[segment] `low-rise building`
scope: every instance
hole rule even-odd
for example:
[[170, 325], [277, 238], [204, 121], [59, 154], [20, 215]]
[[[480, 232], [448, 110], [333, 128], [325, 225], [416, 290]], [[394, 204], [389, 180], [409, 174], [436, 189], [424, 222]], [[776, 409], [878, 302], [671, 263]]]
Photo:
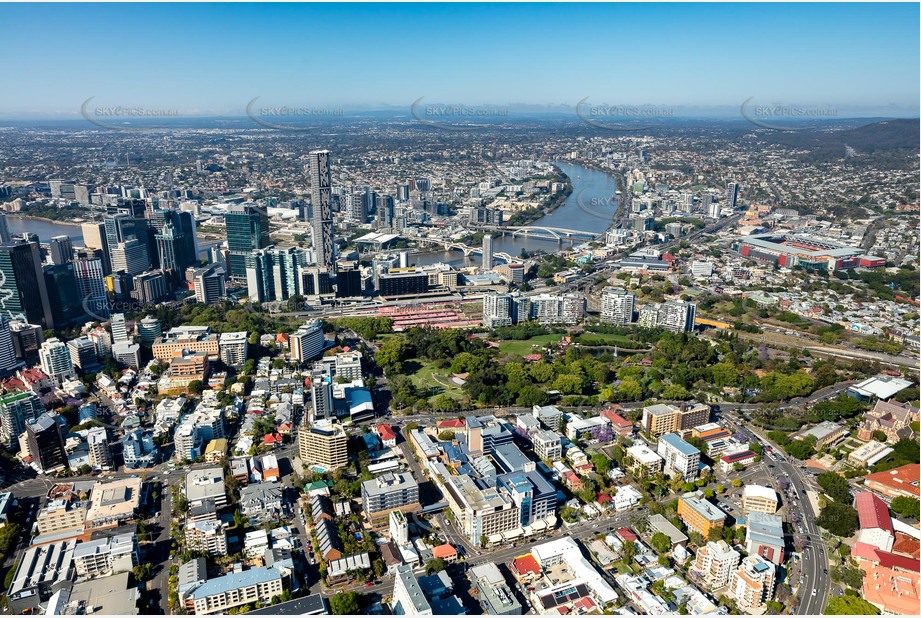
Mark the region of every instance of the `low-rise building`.
[[364, 481], [361, 485], [363, 508], [366, 515], [373, 524], [382, 526], [388, 524], [390, 512], [397, 509], [407, 514], [420, 508], [418, 483], [411, 474], [388, 472], [374, 479]]
[[73, 540], [29, 547], [21, 555], [13, 579], [7, 592], [7, 600], [10, 611], [18, 613], [37, 610], [57, 592], [70, 585], [74, 573], [73, 554], [76, 544]]
[[223, 469], [218, 467], [193, 470], [187, 473], [185, 481], [185, 494], [190, 506], [197, 506], [206, 500], [212, 500], [218, 509], [225, 507], [228, 503], [223, 475]]
[[641, 444], [637, 444], [628, 448], [626, 452], [631, 463], [630, 466], [631, 471], [636, 475], [649, 478], [661, 471], [664, 463], [663, 458], [650, 449]]
[[746, 519], [746, 551], [753, 556], [758, 556], [775, 564], [779, 565], [783, 563], [785, 558], [785, 547], [783, 531], [783, 520], [778, 516], [753, 511]]
[[485, 563], [470, 569], [470, 576], [473, 581], [478, 592], [478, 599], [485, 615], [519, 615], [523, 614], [522, 607], [515, 595], [508, 586], [498, 566], [493, 563]]
[[754, 512], [773, 514], [777, 511], [778, 505], [778, 497], [776, 491], [769, 487], [754, 485], [745, 485], [742, 494], [742, 509], [745, 514], [750, 514]]
[[691, 492], [682, 496], [679, 500], [678, 509], [678, 516], [689, 528], [701, 534], [707, 539], [711, 529], [723, 526], [727, 517], [726, 513], [710, 502], [706, 500], [700, 492]]
[[132, 477], [104, 483], [100, 482], [95, 483], [90, 494], [90, 505], [87, 513], [86, 526], [92, 528], [113, 527], [133, 519], [135, 513], [140, 505], [142, 486], [142, 479]]
[[128, 533], [81, 543], [77, 544], [73, 553], [73, 563], [78, 577], [95, 578], [133, 569], [138, 563], [138, 552], [137, 539], [133, 533]]
[[190, 600], [196, 615], [225, 614], [231, 609], [245, 605], [254, 605], [258, 602], [264, 604], [269, 603], [274, 596], [280, 596], [283, 591], [282, 575], [276, 568], [266, 567], [258, 567], [243, 571], [235, 571], [207, 581], [192, 588], [186, 596]]

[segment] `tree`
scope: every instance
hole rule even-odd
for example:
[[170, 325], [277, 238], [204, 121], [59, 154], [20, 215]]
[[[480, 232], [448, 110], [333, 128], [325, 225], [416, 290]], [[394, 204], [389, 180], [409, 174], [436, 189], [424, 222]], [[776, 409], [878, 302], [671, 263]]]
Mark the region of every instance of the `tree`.
[[636, 548], [635, 544], [631, 541], [625, 541], [622, 548], [621, 552], [621, 556], [624, 562], [628, 565], [632, 563], [635, 557], [636, 552]]
[[843, 504], [850, 504], [852, 501], [849, 485], [846, 479], [834, 472], [825, 472], [817, 476], [817, 482], [824, 491], [830, 497], [836, 502]]
[[667, 553], [671, 548], [671, 540], [665, 533], [657, 532], [651, 537], [651, 544], [656, 551], [661, 554]]
[[200, 395], [203, 390], [203, 384], [201, 380], [193, 380], [188, 384], [187, 389], [188, 393], [192, 395]]
[[893, 498], [890, 509], [906, 518], [919, 519], [919, 499], [905, 496], [900, 496]]
[[333, 615], [356, 615], [360, 613], [359, 595], [354, 592], [338, 592], [336, 595], [330, 598], [330, 608]]
[[1, 528], [0, 529], [0, 555], [8, 556], [17, 543], [22, 529], [20, 525], [15, 523], [8, 523]]
[[151, 579], [153, 575], [154, 566], [148, 562], [137, 566], [132, 569], [132, 574], [137, 582], [145, 582]]
[[592, 454], [591, 461], [597, 473], [602, 476], [607, 476], [611, 466], [611, 462], [609, 458], [601, 452]]
[[737, 479], [733, 479], [731, 482], [732, 487], [736, 488], [740, 487], [744, 484], [741, 480]]
[[427, 562], [425, 566], [426, 574], [431, 575], [438, 572], [444, 571], [446, 566], [445, 561], [441, 558], [436, 558]]
[[858, 525], [858, 515], [856, 510], [849, 505], [832, 502], [827, 505], [821, 512], [816, 520], [816, 524], [834, 534], [841, 537], [851, 537], [857, 529]]
[[[844, 566], [839, 567], [833, 567], [831, 570], [831, 577], [833, 581], [841, 582], [856, 590], [862, 589], [864, 575], [864, 571], [859, 568], [851, 568]], [[847, 545], [842, 546], [847, 547]]]
[[390, 374], [400, 374], [403, 370], [403, 362], [406, 360], [411, 349], [409, 345], [402, 336], [394, 336], [386, 340], [380, 347], [376, 357], [377, 364]]
[[876, 607], [860, 597], [845, 594], [839, 597], [832, 597], [829, 601], [824, 614], [827, 615], [876, 615], [879, 613]]

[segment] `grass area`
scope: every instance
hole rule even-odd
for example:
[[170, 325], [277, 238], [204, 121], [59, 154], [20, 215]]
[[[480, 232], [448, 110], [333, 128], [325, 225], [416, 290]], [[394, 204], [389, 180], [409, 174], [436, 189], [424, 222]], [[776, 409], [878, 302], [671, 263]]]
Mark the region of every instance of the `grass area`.
[[600, 339], [611, 345], [625, 343], [636, 343], [631, 340], [627, 336], [609, 333], [599, 333], [588, 331], [584, 335], [593, 339]]
[[404, 364], [404, 371], [411, 379], [421, 394], [430, 398], [440, 394], [445, 394], [455, 399], [463, 397], [464, 393], [460, 387], [453, 383], [452, 376], [449, 368], [442, 370], [435, 367], [433, 363], [419, 359], [409, 359]]
[[564, 335], [559, 333], [555, 334], [539, 335], [526, 340], [515, 340], [503, 341], [499, 346], [500, 351], [505, 354], [526, 355], [538, 351], [531, 348], [535, 345], [541, 348], [551, 343], [555, 343], [561, 340]]
[[619, 561], [614, 563], [614, 567], [619, 574], [633, 574], [634, 570], [628, 565], [624, 561]]

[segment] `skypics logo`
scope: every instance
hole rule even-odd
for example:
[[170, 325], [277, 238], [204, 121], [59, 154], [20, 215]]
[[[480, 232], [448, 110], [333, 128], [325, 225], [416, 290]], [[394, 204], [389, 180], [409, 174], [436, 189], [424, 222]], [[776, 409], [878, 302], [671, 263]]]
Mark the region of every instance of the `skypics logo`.
[[414, 119], [422, 124], [440, 129], [454, 131], [464, 131], [478, 128], [476, 121], [492, 118], [508, 118], [509, 110], [503, 107], [493, 107], [450, 105], [423, 105], [422, 102], [425, 97], [420, 97], [412, 103], [410, 110]]
[[162, 118], [178, 118], [181, 114], [178, 109], [160, 108], [150, 108], [138, 106], [91, 106], [91, 102], [96, 97], [90, 97], [83, 102], [80, 109], [80, 113], [84, 119], [92, 124], [105, 129], [121, 131], [145, 131], [174, 128], [166, 124], [151, 124], [150, 121]]
[[604, 104], [592, 105], [587, 102], [590, 97], [585, 97], [576, 104], [576, 113], [579, 118], [591, 126], [602, 130], [618, 132], [631, 132], [648, 130], [657, 126], [653, 120], [657, 118], [669, 118], [674, 116], [673, 108], [654, 106], [610, 105]]
[[752, 102], [756, 97], [749, 97], [740, 106], [741, 115], [747, 120], [758, 127], [774, 130], [785, 131], [798, 131], [816, 128], [820, 122], [838, 118], [839, 114], [838, 109], [790, 105], [758, 105]]
[[576, 194], [576, 202], [579, 209], [592, 216], [603, 220], [607, 222], [611, 222], [618, 208], [619, 202], [612, 197], [587, 197], [585, 194], [588, 188], [584, 188]]
[[95, 297], [90, 293], [82, 300], [82, 307], [86, 315], [100, 322], [104, 322], [109, 320], [111, 315], [117, 313], [131, 313], [140, 311], [144, 308], [144, 304], [134, 300], [130, 301], [110, 301], [104, 297]]
[[[302, 124], [313, 119], [342, 117], [344, 113], [343, 108], [324, 108], [304, 106], [256, 106], [256, 102], [261, 98], [257, 96], [246, 105], [246, 115], [254, 122], [263, 127], [280, 131], [303, 132], [315, 130], [316, 126], [312, 124], [307, 125]], [[301, 124], [294, 124], [299, 121]]]

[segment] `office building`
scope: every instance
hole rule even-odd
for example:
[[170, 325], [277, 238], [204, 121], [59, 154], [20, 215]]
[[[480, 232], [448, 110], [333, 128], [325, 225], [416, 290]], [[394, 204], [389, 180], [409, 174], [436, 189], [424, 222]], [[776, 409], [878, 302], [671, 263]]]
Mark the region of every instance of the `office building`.
[[702, 492], [691, 492], [679, 498], [678, 515], [688, 528], [701, 534], [704, 538], [708, 538], [710, 531], [715, 528], [721, 528], [726, 522], [727, 514], [704, 498]]
[[44, 328], [54, 328], [54, 322], [42, 268], [38, 244], [22, 241], [6, 243], [0, 243], [0, 313], [11, 319], [40, 325]]
[[74, 255], [74, 250], [72, 242], [69, 236], [63, 235], [51, 237], [49, 244], [49, 254], [52, 264], [57, 265], [63, 265], [72, 262]]
[[59, 425], [51, 415], [44, 413], [38, 417], [26, 421], [26, 441], [34, 464], [45, 473], [57, 470], [66, 469], [68, 465], [67, 455], [64, 448], [64, 444]]
[[111, 316], [110, 324], [110, 328], [112, 335], [112, 339], [113, 343], [130, 342], [131, 340], [128, 333], [127, 323], [124, 314], [120, 313], [116, 313]]
[[302, 426], [298, 432], [298, 446], [300, 459], [310, 465], [314, 465], [328, 471], [332, 471], [344, 466], [348, 463], [347, 450], [347, 436], [341, 427], [326, 420], [309, 426]]
[[756, 555], [752, 555], [745, 558], [732, 576], [729, 592], [735, 599], [737, 607], [746, 614], [764, 607], [773, 596], [776, 574], [775, 565]]
[[219, 357], [219, 334], [211, 333], [209, 326], [178, 326], [171, 329], [155, 340], [152, 346], [153, 355], [157, 360], [170, 362], [175, 357], [190, 353], [201, 352], [213, 358]]
[[68, 341], [66, 345], [68, 349], [73, 367], [78, 368], [84, 374], [96, 372], [102, 368], [97, 357], [95, 344], [88, 336], [82, 336]]
[[105, 269], [102, 257], [83, 257], [79, 254], [73, 262], [73, 266], [79, 298], [86, 312], [94, 319], [103, 320], [109, 318], [109, 305], [105, 285]]
[[160, 321], [152, 316], [146, 316], [137, 323], [137, 327], [140, 343], [146, 346], [152, 345], [156, 340], [162, 336], [162, 327]]
[[192, 282], [196, 301], [205, 304], [215, 304], [221, 301], [226, 295], [226, 281], [224, 268], [216, 264], [209, 264], [208, 266], [197, 268], [191, 267], [186, 270], [186, 278]]
[[40, 346], [44, 340], [42, 327], [39, 325], [16, 321], [10, 323], [10, 328], [14, 350], [17, 359], [26, 361], [30, 364], [38, 363]]
[[729, 546], [723, 539], [716, 542], [709, 541], [705, 546], [699, 548], [696, 553], [695, 560], [690, 570], [695, 573], [700, 583], [709, 591], [717, 590], [729, 583], [730, 578], [736, 570], [740, 561], [740, 554]]
[[603, 292], [602, 296], [601, 311], [601, 320], [606, 323], [621, 326], [626, 326], [632, 324], [636, 295], [621, 288], [610, 287], [606, 287]]
[[86, 318], [83, 299], [79, 292], [74, 264], [70, 262], [60, 265], [48, 265], [43, 267], [43, 275], [52, 315], [56, 327], [63, 328], [84, 322]]
[[92, 250], [99, 250], [102, 262], [104, 275], [112, 272], [109, 260], [110, 251], [108, 247], [107, 238], [106, 227], [105, 223], [82, 223], [81, 230], [85, 249]]
[[186, 474], [185, 485], [186, 497], [191, 507], [201, 506], [206, 501], [211, 501], [218, 510], [228, 505], [228, 500], [223, 475], [223, 469], [219, 467], [192, 470]]
[[20, 435], [25, 431], [27, 422], [36, 419], [45, 413], [45, 407], [38, 395], [31, 391], [11, 391], [0, 395], [0, 439], [6, 448], [11, 449], [16, 445]]
[[120, 367], [141, 368], [140, 344], [135, 343], [126, 343], [121, 343], [112, 344], [111, 353], [113, 359]]
[[399, 272], [395, 273], [391, 272], [379, 275], [377, 280], [379, 294], [384, 297], [400, 296], [407, 295], [418, 295], [427, 293], [429, 289], [429, 276], [427, 272], [413, 271], [408, 272]]
[[0, 377], [4, 377], [9, 375], [22, 365], [22, 362], [18, 360], [14, 343], [10, 320], [7, 316], [0, 314]]
[[36, 518], [36, 525], [40, 536], [47, 537], [62, 535], [61, 533], [66, 533], [75, 537], [83, 533], [85, 521], [89, 506], [87, 502], [61, 499], [54, 499], [48, 501], [44, 507], [40, 510]]
[[229, 206], [225, 218], [227, 241], [229, 256], [227, 264], [230, 277], [241, 282], [246, 279], [246, 257], [254, 251], [267, 248], [270, 244], [268, 215], [266, 208], [252, 203], [234, 204]]
[[493, 563], [485, 563], [470, 569], [471, 578], [478, 591], [478, 599], [485, 615], [497, 615], [501, 616], [520, 615], [524, 614], [522, 606], [506, 582], [497, 565]]
[[445, 471], [443, 478], [443, 493], [457, 520], [459, 528], [473, 545], [482, 547], [484, 539], [488, 541], [491, 536], [499, 535], [497, 540], [501, 540], [501, 534], [520, 527], [520, 510], [508, 494], [493, 487], [480, 487], [470, 475], [452, 475]]
[[528, 526], [547, 519], [554, 514], [557, 502], [557, 496], [556, 489], [544, 478], [542, 474], [534, 469], [529, 469], [503, 474], [497, 477], [496, 484], [497, 488], [507, 494], [518, 508], [519, 512], [519, 522], [522, 527]]
[[62, 382], [75, 376], [74, 366], [68, 345], [54, 337], [43, 342], [40, 347], [39, 351], [39, 355], [42, 371], [58, 385], [62, 384]]
[[387, 472], [373, 479], [362, 482], [361, 491], [364, 511], [369, 520], [376, 526], [384, 525], [388, 522], [391, 511], [398, 510], [407, 513], [417, 510], [419, 506], [419, 488], [417, 482], [410, 473], [401, 473]]
[[195, 221], [191, 213], [171, 210], [159, 210], [152, 213], [151, 220], [155, 229], [155, 239], [159, 261], [159, 267], [172, 282], [177, 282], [188, 267], [198, 262]]
[[336, 270], [333, 219], [331, 199], [331, 184], [330, 153], [326, 150], [310, 151], [309, 158], [309, 164], [312, 216], [313, 244], [317, 265], [331, 276], [335, 276]]
[[170, 284], [166, 275], [162, 270], [151, 270], [134, 276], [133, 281], [133, 288], [130, 295], [143, 305], [150, 304], [154, 304], [166, 298], [171, 288]]
[[319, 356], [325, 348], [326, 342], [322, 323], [318, 320], [312, 320], [302, 325], [295, 333], [291, 334], [289, 338], [290, 354], [291, 358], [301, 363], [311, 360]]
[[11, 238], [6, 217], [5, 213], [0, 212], [0, 243], [7, 243], [11, 241]]
[[147, 244], [141, 240], [136, 238], [132, 238], [112, 246], [110, 250], [110, 256], [113, 272], [123, 272], [130, 276], [138, 275], [150, 269], [151, 265]]

